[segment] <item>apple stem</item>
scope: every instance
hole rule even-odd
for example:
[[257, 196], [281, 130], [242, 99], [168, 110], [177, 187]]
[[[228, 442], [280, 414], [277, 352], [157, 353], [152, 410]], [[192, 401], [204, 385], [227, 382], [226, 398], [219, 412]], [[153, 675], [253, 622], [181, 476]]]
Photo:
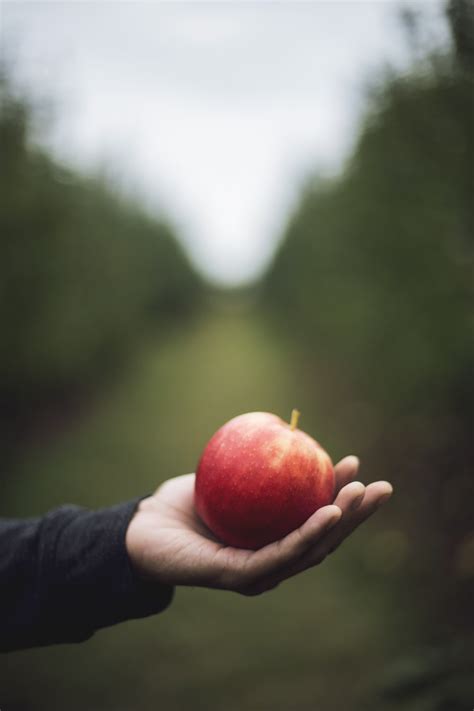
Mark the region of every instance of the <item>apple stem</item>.
[[300, 415], [300, 413], [297, 409], [293, 409], [291, 414], [290, 427], [293, 432], [296, 429]]

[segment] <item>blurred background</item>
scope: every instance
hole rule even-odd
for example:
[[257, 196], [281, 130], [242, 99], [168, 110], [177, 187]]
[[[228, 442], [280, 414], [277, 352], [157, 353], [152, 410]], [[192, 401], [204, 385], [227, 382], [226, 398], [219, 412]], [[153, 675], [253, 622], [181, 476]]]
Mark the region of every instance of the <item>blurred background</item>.
[[256, 599], [198, 589], [181, 589], [165, 614], [102, 631], [86, 643], [9, 654], [0, 661], [1, 711], [72, 710], [334, 711], [338, 709], [449, 711], [471, 709], [474, 702], [473, 623], [474, 564], [472, 406], [473, 125], [474, 7], [470, 0], [399, 5], [391, 2], [237, 3], [2, 2], [0, 80], [0, 314], [0, 516], [33, 516], [66, 502], [99, 508], [150, 491], [166, 478], [193, 470], [206, 440], [226, 420], [245, 411], [268, 410], [287, 418], [293, 406], [302, 410], [301, 427], [321, 441], [336, 460], [349, 452], [361, 455], [361, 479], [388, 478], [395, 486], [394, 500], [323, 565]]

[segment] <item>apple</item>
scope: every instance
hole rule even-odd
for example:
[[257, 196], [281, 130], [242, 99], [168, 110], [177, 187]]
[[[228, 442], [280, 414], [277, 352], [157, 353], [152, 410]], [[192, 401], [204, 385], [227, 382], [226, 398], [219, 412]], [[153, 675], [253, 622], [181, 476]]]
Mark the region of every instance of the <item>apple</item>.
[[197, 467], [195, 490], [195, 507], [199, 515], [211, 532], [224, 543], [240, 548], [257, 549], [284, 536], [301, 525], [319, 508], [333, 502], [335, 491], [335, 475], [331, 459], [318, 442], [297, 427], [299, 411], [293, 410], [290, 424], [273, 414], [264, 412], [252, 412], [235, 417], [221, 427], [207, 443]]

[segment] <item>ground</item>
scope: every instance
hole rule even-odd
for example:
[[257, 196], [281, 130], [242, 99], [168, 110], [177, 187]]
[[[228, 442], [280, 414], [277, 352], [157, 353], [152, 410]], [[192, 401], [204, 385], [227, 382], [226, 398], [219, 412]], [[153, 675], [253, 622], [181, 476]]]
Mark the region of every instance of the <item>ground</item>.
[[[196, 589], [179, 589], [170, 610], [152, 619], [133, 621], [98, 633], [88, 643], [10, 654], [0, 664], [0, 706], [3, 711], [26, 711], [30, 709], [108, 711], [147, 709], [207, 711], [331, 711], [335, 709], [386, 708], [373, 696], [386, 664], [411, 637], [397, 598], [402, 583], [385, 568], [378, 569], [372, 549], [384, 524], [376, 520], [360, 530], [343, 549], [319, 567], [280, 586], [264, 596], [249, 599], [235, 594]], [[11, 515], [34, 515], [67, 501], [93, 507], [110, 504], [152, 491], [163, 479], [193, 470], [205, 441], [224, 421], [244, 411], [269, 410], [289, 419], [293, 406], [302, 411], [300, 425], [327, 446], [336, 458], [348, 452], [327, 416], [323, 402], [314, 403], [315, 382], [309, 388], [290, 345], [272, 335], [259, 315], [243, 309], [214, 312], [198, 319], [191, 327], [176, 331], [168, 341], [150, 341], [110, 391], [98, 398], [90, 411], [58, 438], [46, 442], [40, 437], [26, 449], [1, 507]], [[383, 478], [383, 472], [365, 473], [372, 478]]]

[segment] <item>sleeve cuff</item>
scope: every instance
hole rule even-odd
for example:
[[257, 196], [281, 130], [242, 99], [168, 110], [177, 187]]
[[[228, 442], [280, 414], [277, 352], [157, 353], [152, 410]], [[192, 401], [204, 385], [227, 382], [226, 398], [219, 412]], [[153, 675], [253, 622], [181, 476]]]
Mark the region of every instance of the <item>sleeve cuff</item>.
[[42, 644], [86, 640], [98, 629], [130, 619], [144, 617], [163, 611], [170, 603], [173, 596], [173, 587], [141, 580], [132, 568], [125, 544], [126, 531], [141, 498], [126, 503], [96, 511], [91, 511], [72, 506], [63, 507], [48, 514], [43, 520], [41, 540], [45, 542], [40, 552], [39, 568], [40, 588], [40, 614], [42, 622], [43, 638]]

